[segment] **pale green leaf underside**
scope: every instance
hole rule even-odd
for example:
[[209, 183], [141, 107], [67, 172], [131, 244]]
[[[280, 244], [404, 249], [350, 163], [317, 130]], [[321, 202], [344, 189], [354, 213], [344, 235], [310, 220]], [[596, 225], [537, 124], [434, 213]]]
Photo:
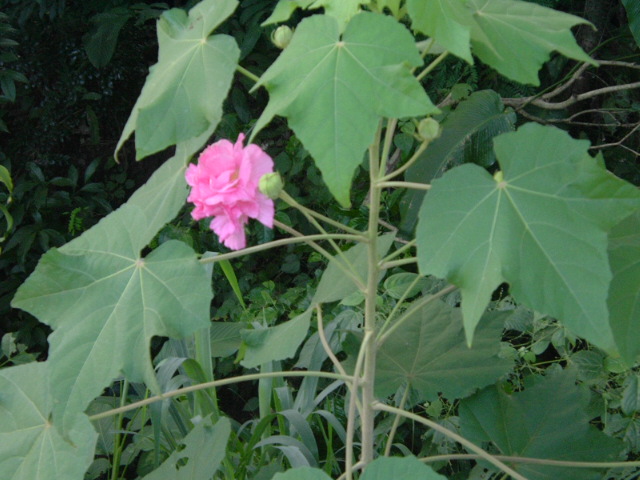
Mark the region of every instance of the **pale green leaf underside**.
[[226, 35], [209, 36], [212, 31], [234, 11], [238, 4], [237, 0], [205, 0], [190, 10], [189, 17], [182, 9], [173, 9], [164, 13], [158, 23], [159, 60], [151, 69], [141, 93], [126, 124], [116, 149], [116, 154], [130, 135], [136, 130], [136, 158], [140, 159], [167, 147], [199, 136], [208, 129], [217, 125], [222, 115], [222, 104], [230, 87], [237, 64], [240, 52], [234, 39]]
[[[621, 441], [609, 437], [590, 425], [589, 418], [585, 412], [589, 399], [588, 391], [575, 384], [575, 377], [566, 371], [547, 378], [540, 379], [520, 392], [509, 395], [500, 387], [490, 387], [461, 402], [460, 409], [460, 422], [463, 436], [477, 444], [489, 441], [495, 444], [501, 454], [537, 458], [579, 461], [614, 461], [624, 446]], [[603, 473], [594, 470], [569, 468], [530, 464], [516, 464], [514, 468], [529, 480], [561, 479], [566, 480], [600, 480]]]
[[577, 44], [570, 30], [574, 25], [590, 23], [581, 18], [528, 2], [513, 0], [469, 0], [468, 4], [472, 10], [473, 18], [471, 29], [471, 36], [473, 51], [483, 62], [498, 70], [501, 74], [521, 83], [539, 85], [538, 70], [550, 57], [551, 52], [556, 51], [567, 57], [584, 62], [595, 63]]
[[334, 17], [338, 22], [340, 26], [340, 31], [343, 31], [345, 26], [351, 18], [360, 11], [360, 6], [366, 4], [370, 3], [370, 0], [280, 0], [274, 9], [273, 13], [260, 25], [265, 26], [270, 24], [279, 23], [287, 21], [298, 8], [305, 9], [313, 9], [324, 8], [325, 14]]
[[82, 414], [76, 415], [67, 432], [69, 440], [65, 440], [49, 422], [53, 402], [48, 391], [48, 381], [49, 365], [45, 363], [32, 363], [0, 370], [0, 470], [3, 480], [48, 480], [53, 479], [82, 480], [93, 458], [97, 435], [86, 416]]
[[467, 347], [460, 311], [442, 302], [435, 301], [416, 311], [403, 326], [391, 335], [378, 350], [376, 372], [376, 394], [383, 398], [395, 393], [403, 384], [408, 384], [420, 394], [420, 401], [431, 401], [438, 398], [439, 393], [452, 400], [465, 397], [477, 389], [493, 383], [511, 369], [511, 361], [498, 358], [501, 334], [505, 318], [499, 315], [494, 315], [484, 321], [476, 333], [472, 348]]
[[176, 449], [162, 464], [158, 469], [143, 477], [144, 480], [209, 480], [217, 469], [225, 456], [227, 441], [231, 431], [229, 419], [221, 418], [213, 425], [209, 416], [195, 426], [179, 444], [181, 448]]
[[52, 249], [43, 256], [35, 271], [19, 289], [13, 301], [12, 306], [28, 311], [53, 328], [54, 332], [50, 337], [51, 391], [55, 400], [54, 415], [64, 429], [68, 428], [68, 421], [84, 410], [88, 404], [114, 378], [123, 372], [133, 381], [146, 381], [153, 389], [155, 379], [148, 351], [149, 341], [153, 335], [184, 336], [208, 324], [210, 300], [212, 296], [209, 278], [190, 247], [176, 241], [164, 243], [144, 259], [140, 253], [164, 225], [175, 216], [184, 203], [187, 194], [184, 173], [187, 159], [197, 147], [195, 140], [189, 145], [179, 145], [176, 156], [156, 171], [147, 184], [137, 191], [128, 202], [78, 238], [59, 249]]
[[438, 480], [447, 480], [444, 476], [437, 474], [431, 467], [426, 465], [413, 456], [405, 457], [381, 457], [377, 458], [367, 466], [367, 468], [361, 478], [361, 480]]
[[461, 289], [465, 328], [469, 342], [494, 289], [506, 280], [510, 285], [510, 291], [517, 300], [533, 309], [556, 317], [578, 335], [609, 351], [614, 349], [606, 302], [611, 275], [607, 255], [607, 231], [639, 206], [640, 196], [637, 189], [610, 174], [587, 154], [588, 142], [572, 140], [566, 133], [552, 127], [527, 124], [516, 131], [495, 138], [496, 155], [505, 179], [499, 183], [483, 169], [474, 165], [465, 165], [453, 169], [435, 181], [421, 208], [417, 232], [419, 265], [422, 273], [446, 278]]
[[412, 28], [431, 37], [439, 44], [443, 46], [453, 54], [473, 64], [470, 46], [470, 35], [471, 13], [465, 5], [464, 0], [407, 0], [407, 9], [412, 21]]
[[610, 312], [610, 322], [617, 347], [622, 357], [629, 366], [633, 366], [639, 358], [640, 354], [640, 302], [640, 210], [624, 220], [612, 230], [609, 239], [609, 259], [613, 275], [609, 291], [608, 303]]
[[306, 336], [309, 329], [313, 309], [309, 309], [296, 317], [279, 325], [262, 329], [244, 330], [240, 332], [246, 347], [245, 354], [241, 364], [247, 368], [253, 368], [269, 362], [293, 357]]
[[401, 25], [388, 16], [364, 12], [353, 17], [341, 38], [338, 24], [334, 18], [324, 15], [317, 15], [303, 20], [297, 28], [291, 42], [276, 61], [264, 74], [255, 88], [264, 84], [270, 95], [269, 103], [255, 126], [253, 136], [278, 114], [287, 117], [291, 127], [314, 158], [330, 191], [343, 206], [350, 205], [349, 192], [354, 171], [362, 161], [366, 149], [372, 143], [380, 117], [401, 117], [421, 115], [437, 111], [418, 82], [410, 73], [409, 68], [422, 63], [411, 34]]

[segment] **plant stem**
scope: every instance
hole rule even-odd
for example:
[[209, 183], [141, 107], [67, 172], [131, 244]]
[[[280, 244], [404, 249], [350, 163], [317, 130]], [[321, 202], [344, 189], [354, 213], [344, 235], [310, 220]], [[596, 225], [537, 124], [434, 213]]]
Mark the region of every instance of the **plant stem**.
[[393, 138], [398, 121], [397, 119], [388, 119], [385, 134], [385, 136], [382, 153], [380, 157], [380, 165], [379, 170], [383, 176], [386, 173], [387, 163], [389, 159], [389, 153], [391, 149], [391, 145], [393, 144]]
[[217, 380], [196, 385], [192, 385], [144, 399], [136, 402], [97, 414], [89, 416], [89, 420], [93, 421], [112, 416], [160, 401], [200, 390], [232, 384], [241, 382], [258, 380], [262, 378], [297, 377], [313, 376], [348, 382], [352, 382], [354, 377], [329, 372], [317, 371], [281, 371], [277, 372], [260, 373], [244, 375]]
[[[504, 462], [528, 464], [534, 464], [563, 467], [584, 468], [619, 468], [640, 467], [640, 461], [602, 462], [580, 461], [568, 461], [538, 458], [501, 455], [493, 455], [493, 457]], [[446, 455], [439, 455], [420, 458], [421, 461], [427, 463], [442, 461], [457, 460], [476, 460], [484, 458], [477, 454], [450, 454]]]
[[474, 452], [482, 458], [495, 466], [504, 472], [509, 474], [516, 480], [528, 480], [507, 465], [465, 438], [430, 420], [420, 416], [404, 410], [386, 405], [377, 401], [373, 406], [374, 410], [384, 411], [402, 416], [415, 421], [433, 429], [439, 432], [461, 444], [468, 449]]
[[412, 165], [413, 165], [422, 153], [427, 147], [430, 143], [425, 141], [420, 144], [418, 148], [414, 153], [411, 158], [400, 167], [394, 171], [382, 176], [378, 180], [378, 182], [385, 182], [394, 178], [398, 176], [405, 171]]
[[408, 257], [402, 259], [386, 262], [380, 264], [380, 268], [383, 270], [391, 269], [392, 268], [409, 264], [417, 263], [417, 258], [415, 257]]
[[442, 62], [449, 54], [449, 53], [450, 52], [446, 51], [441, 54], [428, 65], [416, 78], [419, 81], [423, 78]]
[[[285, 245], [299, 243], [306, 243], [313, 242], [317, 240], [327, 240], [328, 238], [342, 240], [358, 241], [364, 238], [360, 235], [340, 234], [316, 235], [306, 235], [299, 234], [298, 236], [291, 238], [280, 239], [240, 250], [222, 254], [212, 257], [200, 259], [200, 264], [215, 263], [224, 260], [231, 259]], [[282, 225], [276, 221], [277, 226]]]
[[[305, 241], [308, 245], [331, 261], [347, 275], [356, 285], [361, 291], [366, 290], [362, 280], [353, 269], [350, 264], [339, 261], [324, 249], [312, 241]], [[295, 236], [301, 237], [305, 237], [303, 234], [292, 228], [278, 221], [274, 220], [274, 225]], [[362, 236], [357, 236], [355, 240], [362, 240]], [[353, 239], [355, 237], [351, 235], [345, 235]], [[330, 235], [321, 235], [325, 238]]]
[[289, 205], [299, 210], [304, 214], [307, 214], [346, 232], [364, 238], [362, 232], [336, 221], [302, 205], [283, 190], [280, 194], [280, 199]]
[[[123, 444], [122, 446], [121, 438], [123, 415], [124, 412], [120, 412], [115, 420], [116, 426], [115, 425], [114, 446], [114, 455], [112, 463], [112, 471], [111, 480], [117, 480], [119, 473], [119, 468]], [[121, 388], [120, 407], [123, 407], [127, 397], [129, 384], [127, 380], [124, 378]]]
[[240, 73], [242, 74], [256, 83], [258, 82], [260, 78], [259, 77], [248, 70], [239, 65], [237, 65], [236, 70]]
[[398, 249], [381, 260], [381, 264], [388, 262], [394, 258], [401, 255], [407, 250], [415, 246], [417, 242], [413, 239]]
[[[389, 434], [385, 448], [384, 456], [389, 456], [393, 442], [394, 437], [397, 429], [399, 425], [401, 417], [400, 415], [396, 415]], [[400, 402], [398, 406], [399, 409], [403, 410], [407, 400], [411, 385], [407, 384], [404, 392]]]
[[[202, 329], [199, 330], [194, 333], [195, 359], [199, 364], [203, 371], [205, 379], [209, 382], [214, 380], [213, 367], [211, 349], [210, 325]], [[215, 423], [220, 416], [218, 404], [217, 393], [215, 387], [208, 390], [213, 403], [214, 409], [212, 419]]]
[[377, 186], [380, 188], [407, 188], [421, 190], [429, 190], [432, 186], [429, 184], [419, 183], [415, 182], [395, 181], [385, 181], [383, 182], [379, 182]]

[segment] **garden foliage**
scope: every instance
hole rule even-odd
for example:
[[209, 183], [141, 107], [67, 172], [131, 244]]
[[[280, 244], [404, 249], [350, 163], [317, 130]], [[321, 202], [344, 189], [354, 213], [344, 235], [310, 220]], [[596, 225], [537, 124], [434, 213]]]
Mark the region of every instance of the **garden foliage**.
[[[620, 431], [639, 430], [640, 293], [640, 191], [611, 173], [589, 144], [553, 126], [521, 122], [490, 89], [438, 99], [425, 87], [450, 55], [465, 63], [483, 62], [511, 81], [538, 86], [540, 68], [556, 52], [574, 61], [597, 65], [576, 43], [570, 28], [587, 23], [579, 17], [520, 0], [280, 0], [264, 25], [287, 22], [294, 29], [290, 42], [259, 78], [240, 64], [244, 49], [233, 36], [217, 32], [238, 7], [237, 0], [202, 0], [189, 10], [167, 9], [157, 21], [158, 57], [123, 130], [115, 155], [134, 134], [137, 160], [175, 146], [174, 154], [120, 207], [64, 246], [47, 251], [11, 302], [50, 327], [48, 359], [0, 369], [0, 471], [4, 480], [59, 478], [232, 479], [477, 479], [500, 474], [521, 480], [622, 478], [639, 464], [622, 461], [640, 450]], [[228, 253], [200, 251], [197, 243], [158, 235], [181, 211], [189, 194], [184, 175], [191, 160], [225, 128], [220, 119], [237, 71], [254, 81], [252, 91], [267, 90], [268, 102], [256, 122], [243, 130], [256, 143], [281, 116], [312, 159], [336, 206], [319, 213], [301, 204], [289, 193], [319, 189], [310, 179], [277, 192], [275, 233], [259, 241], [255, 225], [248, 229], [248, 248]], [[278, 278], [257, 291], [240, 284], [232, 267], [234, 258], [305, 242], [326, 267], [319, 277], [274, 299], [270, 292]], [[545, 339], [562, 351], [586, 340], [590, 346], [544, 372], [520, 367], [527, 357], [505, 342], [505, 332], [529, 332], [536, 329], [552, 332]], [[607, 406], [590, 403], [589, 387], [602, 388], [604, 364], [625, 378], [618, 422], [600, 430], [590, 422], [607, 415]], [[252, 381], [260, 418], [244, 422], [227, 414], [222, 406], [225, 386]], [[228, 285], [212, 281], [212, 267], [219, 264], [241, 307], [211, 309], [212, 299]], [[402, 441], [403, 423], [410, 421], [424, 432], [419, 447]], [[300, 259], [283, 256], [282, 272], [296, 272]], [[108, 63], [90, 42], [87, 51], [97, 64]], [[394, 202], [401, 215], [387, 215], [384, 202]], [[304, 231], [291, 221], [295, 210], [305, 222]], [[1, 170], [2, 183], [12, 191], [10, 177]]]

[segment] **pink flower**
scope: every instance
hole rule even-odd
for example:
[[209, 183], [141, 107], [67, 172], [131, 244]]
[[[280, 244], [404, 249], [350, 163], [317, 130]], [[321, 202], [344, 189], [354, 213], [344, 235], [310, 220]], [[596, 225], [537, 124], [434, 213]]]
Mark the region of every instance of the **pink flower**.
[[243, 146], [244, 134], [240, 134], [235, 145], [227, 140], [221, 140], [207, 147], [200, 155], [197, 164], [190, 164], [185, 175], [187, 183], [192, 187], [187, 200], [196, 206], [190, 215], [196, 220], [208, 217], [214, 217], [209, 226], [227, 247], [234, 250], [243, 249], [246, 245], [244, 226], [250, 217], [256, 219], [269, 228], [273, 228], [274, 210], [274, 202], [258, 190], [259, 180], [264, 174], [273, 172], [273, 161], [262, 149], [255, 145]]

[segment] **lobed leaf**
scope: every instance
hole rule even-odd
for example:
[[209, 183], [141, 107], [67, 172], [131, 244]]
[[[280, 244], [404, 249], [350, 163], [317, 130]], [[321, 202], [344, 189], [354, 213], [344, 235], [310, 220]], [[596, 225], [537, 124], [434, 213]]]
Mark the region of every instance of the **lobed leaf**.
[[490, 315], [476, 333], [473, 347], [469, 348], [466, 343], [461, 315], [459, 310], [439, 301], [434, 301], [412, 313], [402, 328], [394, 331], [379, 348], [377, 355], [375, 390], [378, 396], [386, 397], [396, 392], [403, 384], [407, 384], [420, 394], [420, 401], [437, 399], [440, 393], [449, 399], [463, 398], [478, 389], [493, 383], [512, 368], [512, 362], [506, 359], [499, 358], [501, 334], [504, 324], [504, 315]]
[[158, 22], [157, 31], [159, 46], [159, 60], [151, 69], [141, 93], [124, 128], [116, 148], [116, 155], [130, 135], [135, 131], [136, 156], [138, 160], [172, 145], [197, 137], [209, 129], [217, 126], [222, 114], [222, 104], [227, 95], [237, 64], [240, 51], [234, 39], [226, 35], [210, 36], [211, 32], [233, 12], [238, 4], [237, 0], [203, 0], [189, 11], [188, 17], [182, 9], [172, 9], [164, 13]]
[[640, 207], [640, 194], [636, 188], [612, 175], [588, 155], [588, 142], [574, 140], [561, 130], [528, 123], [513, 133], [504, 134], [494, 139], [496, 155], [503, 170], [493, 178], [483, 168], [468, 164], [453, 169], [434, 182], [420, 210], [417, 234], [419, 267], [422, 273], [446, 278], [461, 289], [466, 338], [471, 342], [474, 330], [494, 290], [503, 282], [508, 282], [514, 299], [533, 309], [556, 317], [574, 332], [603, 349], [614, 351], [614, 340], [608, 320], [607, 293], [612, 276], [607, 255], [607, 233], [615, 224]]
[[[463, 436], [475, 443], [492, 442], [502, 455], [573, 461], [614, 461], [624, 448], [623, 443], [602, 433], [590, 424], [590, 418], [585, 412], [589, 402], [589, 390], [575, 384], [575, 375], [565, 371], [545, 378], [535, 377], [523, 391], [510, 395], [498, 386], [489, 387], [460, 403], [460, 423]], [[523, 463], [514, 465], [514, 469], [530, 480], [546, 480], [552, 478], [567, 480], [600, 480], [603, 474], [594, 469], [572, 468]]]
[[388, 16], [362, 12], [351, 19], [341, 37], [337, 20], [325, 15], [317, 15], [303, 20], [297, 28], [291, 42], [276, 61], [264, 74], [254, 88], [265, 85], [270, 95], [269, 103], [256, 124], [253, 136], [277, 115], [286, 116], [291, 127], [315, 160], [330, 191], [344, 207], [350, 204], [349, 192], [354, 171], [362, 161], [364, 153], [373, 141], [380, 117], [395, 118], [429, 114], [437, 111], [418, 82], [410, 73], [410, 68], [423, 64], [412, 36], [403, 26]]
[[133, 381], [145, 381], [153, 390], [156, 383], [153, 368], [149, 356], [149, 343], [152, 336], [185, 336], [209, 324], [209, 305], [212, 297], [210, 278], [190, 247], [178, 241], [166, 242], [144, 258], [141, 252], [165, 224], [175, 216], [184, 203], [187, 192], [184, 176], [186, 161], [203, 140], [197, 139], [179, 146], [175, 157], [158, 169], [147, 183], [131, 196], [129, 201], [82, 235], [59, 249], [52, 249], [44, 255], [33, 273], [18, 290], [12, 302], [13, 306], [28, 311], [55, 330], [49, 338], [50, 387], [54, 402], [54, 419], [65, 432], [70, 427], [70, 423], [114, 378], [123, 373]]
[[377, 458], [369, 464], [361, 478], [363, 480], [386, 480], [390, 479], [397, 480], [447, 480], [444, 476], [437, 474], [431, 467], [426, 465], [413, 456], [400, 457], [381, 457]]
[[97, 436], [87, 417], [82, 414], [76, 414], [67, 431], [67, 438], [63, 438], [50, 421], [53, 400], [48, 390], [48, 376], [51, 370], [47, 362], [33, 363], [7, 368], [0, 370], [0, 470], [4, 480], [47, 480], [51, 479], [82, 480], [86, 471], [93, 459]]

